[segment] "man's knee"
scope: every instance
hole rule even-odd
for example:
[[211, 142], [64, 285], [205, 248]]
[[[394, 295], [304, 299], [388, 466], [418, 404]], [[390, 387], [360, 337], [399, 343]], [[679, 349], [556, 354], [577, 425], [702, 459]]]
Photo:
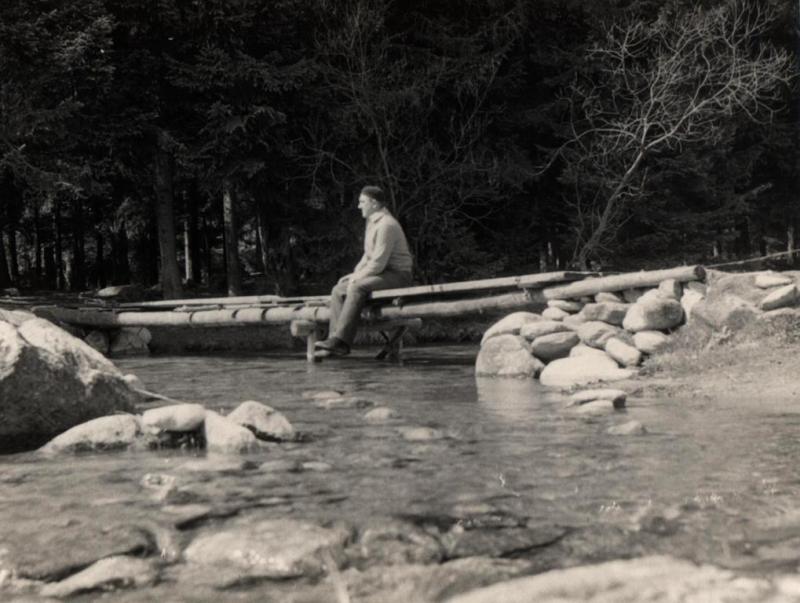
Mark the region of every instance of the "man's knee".
[[366, 296], [371, 292], [371, 288], [369, 287], [369, 283], [363, 280], [359, 279], [360, 280], [352, 280], [348, 283], [347, 290], [347, 296]]

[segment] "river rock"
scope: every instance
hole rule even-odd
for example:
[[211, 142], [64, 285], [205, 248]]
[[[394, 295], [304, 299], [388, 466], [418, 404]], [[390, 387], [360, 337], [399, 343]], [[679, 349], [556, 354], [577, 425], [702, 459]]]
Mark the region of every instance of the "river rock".
[[483, 556], [492, 557], [502, 557], [518, 551], [530, 551], [534, 549], [543, 549], [561, 539], [567, 532], [566, 528], [550, 525], [529, 527], [516, 527], [476, 529], [465, 530], [461, 529], [452, 530], [443, 537], [443, 543], [447, 550], [447, 558], [453, 558]]
[[631, 289], [627, 289], [622, 292], [622, 297], [624, 302], [631, 304], [636, 302], [640, 298], [644, 292], [644, 290], [639, 288], [633, 288]]
[[586, 322], [586, 318], [580, 312], [575, 314], [571, 314], [567, 316], [561, 321], [564, 326], [576, 331], [582, 324]]
[[550, 387], [567, 388], [602, 381], [612, 381], [631, 378], [637, 373], [629, 369], [620, 369], [615, 361], [606, 355], [602, 357], [593, 355], [563, 358], [555, 360], [547, 365], [543, 370], [539, 378], [542, 384]]
[[569, 313], [574, 313], [578, 312], [583, 308], [584, 304], [579, 301], [569, 300], [555, 299], [553, 300], [548, 300], [547, 305], [549, 307], [554, 307], [562, 310]]
[[615, 408], [624, 408], [627, 397], [627, 393], [623, 390], [607, 388], [598, 388], [579, 391], [570, 396], [570, 405], [578, 406], [598, 400], [610, 400]]
[[762, 311], [768, 311], [795, 305], [798, 299], [798, 290], [796, 285], [794, 283], [781, 287], [775, 290], [770, 293], [760, 301], [759, 306]]
[[109, 354], [113, 356], [129, 356], [148, 355], [150, 351], [148, 345], [152, 338], [148, 329], [143, 327], [126, 327], [119, 330], [111, 339]]
[[680, 302], [684, 312], [687, 321], [691, 320], [691, 313], [696, 304], [702, 300], [704, 296], [698, 292], [687, 288], [680, 299]]
[[547, 320], [560, 321], [570, 315], [570, 313], [556, 307], [547, 307], [542, 313], [542, 318]]
[[[362, 570], [348, 569], [342, 575], [354, 600], [366, 603], [422, 603], [443, 601], [457, 593], [466, 592], [476, 588], [514, 577], [530, 573], [534, 567], [530, 561], [521, 559], [495, 559], [487, 557], [469, 557], [440, 564], [429, 564], [375, 565]], [[311, 601], [330, 601], [331, 585], [325, 584], [318, 597], [307, 599]]]
[[523, 311], [509, 314], [491, 326], [484, 334], [481, 341], [481, 346], [492, 337], [509, 334], [514, 335], [518, 335], [522, 326], [530, 322], [542, 320], [542, 318], [539, 314]]
[[767, 289], [775, 287], [780, 287], [795, 283], [794, 279], [786, 275], [774, 272], [765, 272], [767, 273], [756, 274], [754, 282], [755, 286], [763, 289]]
[[94, 419], [74, 427], [56, 437], [40, 449], [43, 453], [71, 453], [95, 451], [102, 451], [126, 449], [135, 444], [141, 432], [140, 420], [135, 415], [113, 415]]
[[606, 341], [619, 333], [620, 329], [601, 321], [588, 321], [580, 325], [577, 332], [581, 342], [588, 346], [600, 349], [604, 348]]
[[62, 598], [86, 591], [102, 590], [107, 591], [111, 589], [133, 587], [142, 587], [154, 584], [158, 577], [158, 572], [154, 565], [151, 561], [128, 556], [114, 556], [97, 561], [87, 568], [59, 582], [45, 585], [40, 592], [41, 596]]
[[610, 427], [607, 431], [610, 435], [642, 435], [647, 434], [647, 430], [643, 424], [636, 420], [632, 420], [622, 424]]
[[667, 279], [660, 282], [657, 289], [665, 297], [671, 299], [680, 300], [683, 293], [683, 287], [680, 281], [673, 279]]
[[273, 440], [281, 441], [294, 439], [296, 434], [293, 426], [285, 416], [268, 405], [252, 400], [243, 402], [227, 415], [228, 419], [251, 430], [257, 438], [264, 440]]
[[22, 322], [18, 327], [8, 322], [0, 321], [0, 450], [33, 448], [69, 428], [94, 418], [118, 412], [132, 412], [140, 397], [125, 382], [122, 374], [108, 359], [85, 343], [44, 319], [34, 318]]
[[735, 331], [755, 321], [760, 312], [754, 304], [733, 294], [723, 294], [704, 298], [695, 303], [692, 308], [691, 317], [693, 325], [700, 324], [706, 325], [712, 331], [721, 330], [725, 328]]
[[579, 343], [574, 347], [570, 350], [569, 357], [578, 357], [590, 355], [594, 355], [596, 357], [606, 358], [610, 358], [606, 353], [604, 349], [600, 349], [592, 347], [582, 343]]
[[353, 548], [358, 557], [371, 564], [394, 565], [408, 563], [416, 563], [425, 564], [438, 563], [444, 558], [444, 549], [439, 540], [419, 527], [405, 521], [391, 518], [376, 518], [367, 521], [365, 525], [360, 528], [356, 543]]
[[338, 390], [307, 390], [301, 394], [304, 399], [318, 400], [336, 398], [340, 398], [344, 396], [345, 392]]
[[88, 333], [84, 339], [85, 342], [94, 349], [104, 355], [108, 355], [110, 348], [110, 340], [106, 332], [98, 330], [93, 330]]
[[629, 307], [629, 304], [618, 302], [600, 302], [585, 305], [581, 312], [582, 316], [588, 321], [600, 321], [618, 326], [621, 326]]
[[572, 330], [561, 321], [545, 320], [535, 322], [529, 323], [523, 326], [520, 331], [520, 336], [531, 342], [538, 337], [555, 333]]
[[758, 601], [789, 601], [785, 597], [773, 598], [775, 590], [768, 580], [737, 575], [730, 571], [707, 565], [700, 565], [666, 556], [649, 556], [626, 560], [619, 560], [586, 566], [555, 570], [532, 576], [513, 579], [447, 599], [447, 603], [528, 603], [534, 601], [538, 603], [552, 603], [568, 601], [620, 602], [625, 601], [729, 601], [733, 602]]
[[257, 439], [250, 430], [213, 411], [207, 410], [205, 415], [204, 428], [207, 450], [225, 453], [240, 453], [250, 451], [257, 446]]
[[312, 403], [315, 407], [327, 410], [350, 409], [364, 409], [373, 407], [375, 404], [374, 402], [365, 398], [350, 396], [343, 396], [345, 397], [317, 399]]
[[183, 403], [164, 406], [146, 410], [142, 415], [142, 424], [145, 429], [151, 432], [171, 431], [182, 432], [196, 431], [204, 424], [206, 409], [200, 404]]
[[572, 331], [563, 331], [540, 336], [533, 340], [531, 344], [531, 352], [538, 358], [542, 360], [547, 361], [568, 356], [570, 349], [580, 342], [578, 335]]
[[142, 391], [146, 391], [147, 389], [145, 385], [142, 381], [137, 375], [130, 373], [123, 375], [124, 381], [134, 390]]
[[516, 335], [505, 334], [495, 336], [485, 341], [481, 347], [476, 360], [476, 375], [483, 376], [508, 377], [534, 377], [538, 375], [544, 366], [542, 362], [532, 355], [527, 341]]
[[0, 321], [8, 323], [16, 327], [29, 320], [37, 318], [36, 315], [30, 312], [22, 310], [12, 310], [0, 308]]
[[634, 347], [615, 337], [611, 337], [606, 343], [604, 348], [607, 354], [621, 365], [625, 367], [633, 367], [640, 364], [642, 357], [641, 351]]
[[104, 558], [119, 555], [140, 555], [145, 556], [154, 552], [154, 535], [138, 526], [106, 523], [95, 517], [83, 515], [71, 515], [66, 511], [53, 517], [39, 517], [29, 520], [20, 519], [0, 524], [0, 540], [3, 544], [3, 554], [0, 558], [0, 577], [6, 572], [11, 572], [22, 578], [49, 581], [61, 580]]
[[442, 430], [429, 427], [401, 427], [397, 429], [398, 433], [406, 440], [415, 442], [440, 440], [446, 438], [447, 436]]
[[394, 419], [398, 418], [399, 414], [394, 409], [386, 407], [378, 407], [371, 410], [364, 415], [365, 420], [370, 423], [381, 423], [390, 421]]
[[574, 413], [582, 415], [602, 415], [611, 413], [618, 409], [611, 400], [594, 400], [578, 406], [573, 406], [569, 407]]
[[633, 335], [633, 341], [636, 348], [642, 352], [648, 354], [654, 354], [664, 350], [669, 343], [669, 336], [659, 331], [639, 331]]
[[234, 568], [241, 573], [242, 579], [263, 578], [283, 579], [322, 574], [326, 565], [322, 554], [328, 551], [334, 562], [341, 562], [343, 547], [349, 536], [349, 532], [341, 528], [326, 528], [307, 522], [290, 519], [274, 519], [254, 522], [250, 521], [243, 525], [235, 526], [216, 533], [199, 535], [187, 548], [184, 555], [188, 563], [214, 568]]
[[646, 330], [661, 330], [673, 328], [680, 324], [684, 316], [683, 309], [679, 301], [658, 296], [649, 297], [645, 295], [629, 308], [622, 325], [626, 330], [634, 332]]

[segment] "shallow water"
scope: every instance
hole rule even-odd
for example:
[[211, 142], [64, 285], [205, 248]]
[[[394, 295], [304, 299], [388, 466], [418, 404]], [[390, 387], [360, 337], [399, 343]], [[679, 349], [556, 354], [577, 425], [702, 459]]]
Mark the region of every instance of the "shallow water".
[[[473, 374], [474, 347], [441, 347], [409, 349], [404, 366], [373, 362], [364, 351], [350, 358], [309, 366], [301, 356], [233, 356], [159, 357], [116, 361], [123, 371], [136, 373], [152, 391], [226, 411], [247, 399], [262, 401], [283, 412], [297, 429], [311, 436], [308, 442], [276, 445], [248, 457], [256, 465], [272, 459], [327, 463], [303, 472], [271, 473], [254, 469], [211, 474], [188, 473], [184, 466], [196, 455], [188, 452], [122, 453], [51, 459], [29, 454], [0, 457], [0, 513], [4, 543], [20, 551], [20, 541], [73, 526], [106, 525], [163, 526], [164, 507], [140, 481], [147, 474], [176, 475], [193, 490], [195, 501], [213, 506], [212, 518], [183, 526], [174, 536], [178, 550], [202, 531], [222, 528], [230, 515], [256, 519], [287, 517], [360, 526], [372, 518], [401, 517], [417, 525], [436, 525], [476, 516], [564, 528], [568, 536], [557, 541], [546, 551], [495, 547], [484, 554], [540, 558], [540, 569], [660, 552], [760, 574], [797, 568], [800, 557], [800, 495], [798, 433], [800, 409], [781, 401], [729, 398], [717, 400], [629, 398], [627, 411], [586, 418], [565, 409], [565, 396], [546, 392], [536, 381], [476, 379]], [[364, 409], [323, 410], [302, 396], [306, 391], [336, 389], [398, 411], [398, 420], [376, 426], [363, 420]], [[129, 597], [200, 600], [198, 586], [177, 578]], [[410, 442], [402, 436], [402, 427], [428, 426], [442, 429], [444, 438]], [[634, 419], [646, 425], [648, 435], [611, 436], [607, 428]]]

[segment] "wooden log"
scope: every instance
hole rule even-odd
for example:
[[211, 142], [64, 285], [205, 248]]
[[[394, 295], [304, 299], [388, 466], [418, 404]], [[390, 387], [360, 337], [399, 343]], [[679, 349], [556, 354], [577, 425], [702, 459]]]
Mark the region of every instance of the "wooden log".
[[379, 319], [391, 319], [417, 317], [422, 319], [476, 315], [492, 314], [504, 311], [522, 310], [535, 311], [540, 311], [546, 307], [546, 300], [539, 290], [526, 290], [491, 296], [442, 302], [433, 302], [409, 303], [402, 306], [383, 306], [371, 309]]
[[664, 280], [671, 279], [681, 282], [701, 280], [705, 279], [705, 268], [699, 266], [687, 266], [655, 271], [646, 271], [592, 278], [562, 286], [545, 288], [542, 292], [546, 300], [579, 298], [583, 296], [590, 296], [604, 291], [608, 292], [619, 291], [632, 288], [655, 287]]
[[573, 281], [597, 275], [597, 272], [574, 272], [563, 271], [557, 272], [542, 273], [449, 283], [380, 290], [372, 293], [369, 299], [376, 300], [392, 299], [399, 297], [409, 297], [442, 293], [461, 293], [487, 291], [494, 289], [527, 289], [540, 288], [544, 285], [558, 282]]

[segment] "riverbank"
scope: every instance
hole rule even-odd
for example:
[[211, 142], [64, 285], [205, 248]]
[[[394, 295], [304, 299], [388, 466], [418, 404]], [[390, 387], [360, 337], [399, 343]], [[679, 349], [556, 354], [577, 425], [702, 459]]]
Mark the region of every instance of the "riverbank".
[[797, 352], [800, 345], [800, 314], [787, 315], [783, 320], [753, 324], [735, 334], [729, 331], [711, 334], [686, 327], [675, 334], [669, 348], [647, 360], [637, 378], [628, 382], [628, 388], [644, 396], [699, 397], [723, 401], [730, 398], [751, 399], [756, 403], [760, 400], [800, 400], [800, 356]]

